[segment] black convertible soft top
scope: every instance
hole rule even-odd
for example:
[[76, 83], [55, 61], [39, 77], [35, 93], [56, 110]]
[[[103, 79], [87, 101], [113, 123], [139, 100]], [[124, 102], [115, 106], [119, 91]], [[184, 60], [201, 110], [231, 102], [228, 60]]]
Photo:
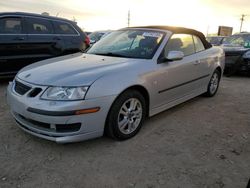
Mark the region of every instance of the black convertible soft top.
[[149, 29], [157, 29], [171, 31], [172, 33], [181, 34], [191, 34], [199, 37], [204, 45], [205, 48], [207, 49], [212, 47], [212, 46], [206, 39], [203, 33], [200, 32], [196, 30], [192, 29], [190, 29], [182, 27], [165, 26], [141, 26], [137, 27], [128, 27], [131, 28], [140, 28], [144, 29], [142, 28]]

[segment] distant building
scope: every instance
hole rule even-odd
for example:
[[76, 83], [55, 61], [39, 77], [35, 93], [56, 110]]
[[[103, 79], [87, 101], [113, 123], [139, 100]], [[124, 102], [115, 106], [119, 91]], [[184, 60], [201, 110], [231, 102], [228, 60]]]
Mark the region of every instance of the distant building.
[[233, 31], [233, 27], [221, 26], [219, 26], [218, 31], [218, 36], [231, 36]]

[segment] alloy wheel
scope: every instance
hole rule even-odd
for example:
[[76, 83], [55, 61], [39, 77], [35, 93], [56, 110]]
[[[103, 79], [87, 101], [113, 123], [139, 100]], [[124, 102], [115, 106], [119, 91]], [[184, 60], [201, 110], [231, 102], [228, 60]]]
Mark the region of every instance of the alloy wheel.
[[219, 75], [215, 72], [212, 77], [210, 82], [210, 86], [209, 89], [212, 95], [213, 94], [214, 94], [217, 90], [219, 83]]
[[142, 119], [142, 105], [140, 101], [136, 98], [131, 98], [127, 100], [126, 100], [121, 107], [119, 112], [118, 115], [118, 127], [120, 131], [124, 134], [130, 134], [136, 130], [140, 123]]

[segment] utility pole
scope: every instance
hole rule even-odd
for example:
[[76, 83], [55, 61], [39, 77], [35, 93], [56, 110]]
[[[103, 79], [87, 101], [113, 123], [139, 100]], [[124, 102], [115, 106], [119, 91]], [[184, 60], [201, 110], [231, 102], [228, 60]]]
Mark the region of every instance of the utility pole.
[[128, 27], [130, 27], [130, 9], [128, 12]]
[[242, 29], [243, 23], [245, 19], [245, 17], [248, 15], [243, 14], [242, 13], [241, 17], [240, 21], [241, 20], [240, 31], [241, 33]]

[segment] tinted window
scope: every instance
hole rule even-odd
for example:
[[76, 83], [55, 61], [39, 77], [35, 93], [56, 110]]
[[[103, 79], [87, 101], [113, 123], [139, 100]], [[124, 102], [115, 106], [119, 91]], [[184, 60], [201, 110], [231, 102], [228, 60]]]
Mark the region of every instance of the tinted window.
[[55, 32], [58, 34], [77, 34], [77, 33], [73, 27], [71, 25], [64, 22], [55, 22], [57, 21], [53, 22], [55, 27]]
[[33, 34], [52, 34], [53, 32], [53, 28], [51, 22], [49, 20], [33, 18], [27, 18], [28, 26], [29, 26], [28, 33]]
[[11, 34], [18, 34], [22, 33], [22, 29], [21, 18], [4, 18], [0, 19], [0, 33]]
[[186, 34], [174, 34], [168, 42], [167, 46], [165, 48], [165, 54], [168, 54], [170, 50], [171, 51], [182, 51], [186, 57], [187, 56], [195, 53], [195, 47], [193, 42], [193, 38], [192, 35]]
[[195, 36], [193, 36], [194, 41], [195, 45], [196, 52], [199, 52], [205, 50], [205, 48], [202, 42], [199, 37]]
[[243, 47], [245, 44], [246, 43], [250, 42], [250, 35], [248, 34], [243, 34], [241, 35], [233, 35], [227, 38], [223, 41], [223, 44], [233, 46], [239, 47]]

